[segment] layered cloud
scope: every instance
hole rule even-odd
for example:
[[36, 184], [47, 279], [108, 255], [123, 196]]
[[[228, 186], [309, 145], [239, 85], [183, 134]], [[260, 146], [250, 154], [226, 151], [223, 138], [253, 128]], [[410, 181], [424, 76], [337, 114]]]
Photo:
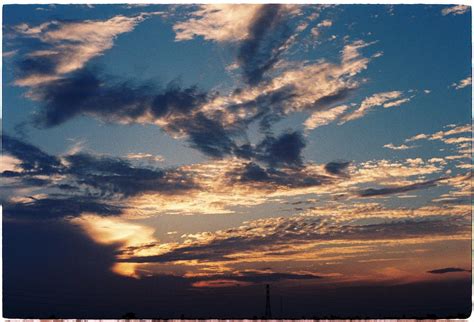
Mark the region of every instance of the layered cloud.
[[[316, 271], [304, 272], [299, 268], [285, 271], [281, 266], [285, 261], [306, 262], [351, 261], [355, 258], [372, 263], [379, 258], [387, 245], [424, 245], [437, 242], [460, 243], [469, 239], [470, 205], [459, 202], [439, 202], [418, 208], [390, 208], [377, 203], [360, 201], [368, 198], [397, 195], [438, 186], [449, 186], [451, 193], [465, 196], [470, 190], [470, 176], [439, 177], [445, 170], [446, 163], [435, 160], [409, 159], [399, 162], [382, 160], [362, 163], [336, 161], [321, 165], [300, 163], [301, 146], [282, 160], [276, 169], [263, 155], [279, 159], [279, 147], [295, 146], [295, 142], [303, 142], [300, 134], [291, 132], [273, 138], [259, 147], [252, 147], [259, 163], [232, 158], [162, 170], [134, 166], [125, 160], [75, 151], [71, 154], [51, 156], [29, 144], [7, 136], [3, 137], [5, 153], [8, 157], [2, 176], [11, 180], [41, 179], [47, 172], [49, 181], [38, 190], [22, 196], [18, 193], [4, 201], [5, 216], [10, 220], [15, 218], [44, 219], [66, 218], [83, 229], [95, 242], [106, 245], [117, 245], [117, 262], [111, 269], [117, 274], [135, 277], [158, 274], [168, 267], [179, 267], [185, 277], [192, 281], [194, 287], [207, 287], [300, 279], [319, 280], [334, 279], [342, 282], [344, 277]], [[134, 218], [154, 216], [158, 214], [207, 214], [230, 213], [239, 208], [275, 202], [281, 205], [300, 196], [308, 203], [291, 202], [292, 207], [300, 207], [300, 215], [273, 217], [248, 221], [239, 226], [223, 230], [184, 234], [173, 241], [160, 241], [154, 228], [133, 222]], [[276, 265], [277, 269], [263, 272], [252, 271], [251, 266], [264, 261]], [[461, 132], [467, 129], [451, 126], [448, 130], [431, 136], [444, 137], [446, 133]], [[308, 199], [309, 195], [317, 196], [319, 203]], [[31, 189], [31, 184], [24, 181], [20, 184]], [[426, 176], [439, 176], [426, 181]]]
[[[273, 266], [286, 262], [323, 262], [332, 260], [347, 261], [364, 253], [369, 258], [380, 256], [381, 246], [396, 245], [400, 249], [405, 245], [421, 245], [441, 241], [465, 241], [469, 239], [468, 215], [462, 216], [447, 215], [443, 217], [432, 215], [422, 218], [410, 218], [408, 210], [399, 220], [386, 219], [369, 225], [363, 221], [357, 222], [349, 217], [337, 218], [344, 214], [338, 214], [338, 210], [333, 209], [333, 215], [311, 215], [262, 219], [248, 222], [238, 227], [220, 231], [183, 235], [181, 243], [163, 243], [152, 246], [147, 245], [142, 248], [124, 249], [117, 261], [137, 265], [167, 265], [173, 263], [177, 265], [185, 265], [192, 276], [198, 276], [204, 280], [214, 280], [219, 279], [249, 281], [236, 272], [231, 273], [234, 267], [245, 267], [252, 263], [266, 262]], [[156, 255], [139, 256], [141, 250], [150, 253], [151, 248], [160, 246], [159, 251]], [[312, 273], [314, 279], [325, 274]], [[213, 271], [221, 272], [216, 275]]]
[[[62, 219], [79, 226], [96, 243], [115, 247], [116, 265], [111, 269], [118, 274], [139, 277], [172, 273], [187, 278], [194, 287], [213, 287], [293, 280], [317, 281], [362, 279], [372, 274], [393, 279], [412, 274], [380, 264], [405, 259], [425, 252], [429, 267], [415, 267], [420, 274], [434, 267], [464, 267], [452, 257], [437, 263], [430, 252], [444, 242], [451, 247], [468, 244], [470, 236], [470, 163], [470, 125], [450, 125], [435, 134], [421, 133], [397, 145], [390, 143], [383, 147], [397, 151], [412, 149], [408, 142], [439, 141], [455, 148], [457, 153], [443, 158], [438, 154], [431, 156], [357, 161], [331, 160], [328, 155], [316, 155], [323, 163], [309, 160], [304, 151], [311, 136], [301, 132], [334, 123], [341, 125], [364, 117], [378, 108], [393, 108], [409, 102], [414, 96], [414, 90], [389, 90], [372, 94], [355, 103], [350, 101], [367, 81], [363, 74], [372, 60], [382, 54], [364, 55], [371, 43], [346, 37], [332, 45], [340, 51], [330, 57], [301, 61], [288, 53], [302, 34], [318, 36], [323, 28], [330, 28], [334, 21], [327, 19], [315, 22], [317, 15], [302, 14], [297, 5], [199, 5], [182, 20], [173, 24], [177, 42], [199, 38], [232, 48], [235, 54], [234, 61], [241, 75], [234, 87], [219, 91], [172, 82], [161, 86], [152, 83], [111, 76], [100, 70], [91, 68], [89, 62], [112, 48], [115, 38], [132, 30], [151, 14], [74, 22], [52, 21], [36, 26], [25, 24], [15, 26], [14, 33], [20, 40], [33, 41], [35, 45], [11, 54], [16, 59], [17, 85], [28, 87], [27, 96], [38, 104], [33, 123], [40, 128], [51, 128], [82, 116], [120, 124], [153, 124], [175, 139], [183, 140], [207, 157], [202, 162], [167, 168], [157, 167], [162, 157], [144, 152], [117, 157], [83, 152], [79, 146], [55, 157], [17, 138], [3, 135], [2, 198], [6, 219]], [[171, 216], [183, 220], [184, 215], [193, 215], [196, 222], [211, 215], [229, 215], [229, 220], [217, 228], [166, 227], [164, 218]], [[289, 123], [293, 128], [282, 129], [277, 122], [291, 116], [308, 118], [301, 124]], [[351, 270], [352, 265], [370, 265], [382, 270], [363, 275]], [[406, 202], [416, 194], [424, 194], [423, 204]], [[457, 89], [469, 86], [470, 78], [453, 85]], [[148, 226], [155, 218], [163, 227]]]

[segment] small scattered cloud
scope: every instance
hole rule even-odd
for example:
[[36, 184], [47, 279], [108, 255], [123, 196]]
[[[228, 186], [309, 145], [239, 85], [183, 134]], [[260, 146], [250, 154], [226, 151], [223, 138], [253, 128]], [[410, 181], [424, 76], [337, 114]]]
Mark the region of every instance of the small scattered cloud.
[[160, 155], [155, 155], [147, 153], [128, 153], [126, 156], [127, 159], [132, 160], [142, 161], [146, 161], [151, 163], [162, 162], [164, 161], [164, 157]]
[[322, 28], [326, 28], [331, 27], [333, 23], [332, 22], [332, 21], [327, 19], [320, 22], [314, 27], [311, 30], [311, 35], [314, 37], [319, 37]]
[[421, 140], [431, 140], [429, 141], [437, 140], [441, 141], [447, 144], [458, 143], [457, 140], [460, 140], [464, 142], [470, 142], [471, 136], [467, 136], [452, 138], [452, 136], [456, 136], [462, 134], [470, 134], [472, 131], [472, 124], [466, 124], [464, 125], [458, 125], [448, 126], [448, 130], [440, 131], [433, 134], [429, 134], [421, 133], [413, 136], [405, 140], [405, 142], [411, 142]]
[[404, 144], [397, 146], [391, 143], [387, 144], [385, 144], [384, 147], [393, 150], [406, 150], [415, 148], [417, 146], [408, 146]]

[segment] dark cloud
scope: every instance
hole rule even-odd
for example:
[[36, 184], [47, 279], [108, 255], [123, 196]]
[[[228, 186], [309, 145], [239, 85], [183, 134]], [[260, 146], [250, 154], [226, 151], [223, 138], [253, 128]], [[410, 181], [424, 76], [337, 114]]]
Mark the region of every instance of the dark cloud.
[[271, 168], [264, 168], [257, 164], [252, 162], [250, 162], [243, 167], [243, 168], [231, 173], [227, 174], [232, 182], [249, 183], [253, 183], [258, 184], [262, 183], [266, 184], [267, 188], [271, 188], [274, 186], [281, 186], [295, 188], [316, 186], [332, 182], [329, 177], [321, 175], [309, 175], [303, 171], [305, 168], [283, 168], [279, 169]]
[[201, 281], [224, 280], [232, 280], [241, 282], [260, 283], [277, 282], [285, 280], [300, 280], [321, 279], [322, 277], [317, 275], [309, 274], [287, 273], [283, 273], [267, 271], [257, 271], [249, 270], [251, 271], [235, 272], [232, 274], [216, 275], [212, 275], [205, 277], [200, 277], [196, 279]]
[[37, 199], [33, 198], [28, 202], [17, 203], [7, 202], [3, 202], [3, 214], [8, 218], [46, 219], [53, 219], [78, 216], [85, 212], [89, 212], [104, 215], [117, 215], [121, 213], [121, 207], [107, 204], [95, 198], [74, 196], [75, 197], [51, 198]]
[[168, 127], [176, 127], [176, 129], [184, 132], [188, 135], [191, 146], [197, 149], [207, 155], [213, 157], [222, 157], [231, 154], [233, 149], [235, 148], [235, 144], [232, 138], [232, 133], [224, 128], [220, 123], [207, 117], [203, 113], [198, 112], [191, 118], [182, 118], [176, 121]]
[[261, 81], [265, 73], [271, 69], [278, 61], [281, 55], [285, 50], [285, 44], [293, 33], [288, 24], [289, 13], [283, 9], [282, 5], [274, 4], [267, 4], [257, 13], [249, 29], [249, 35], [247, 39], [243, 41], [239, 49], [237, 58], [243, 70], [244, 78], [247, 83], [251, 85], [255, 85]]
[[59, 125], [75, 117], [83, 115], [96, 117], [108, 122], [141, 122], [144, 118], [151, 122], [158, 120], [163, 121], [162, 129], [172, 135], [181, 135], [187, 137], [192, 147], [211, 157], [220, 157], [230, 154], [235, 145], [232, 137], [239, 133], [238, 129], [225, 129], [221, 124], [218, 117], [212, 119], [197, 111], [208, 99], [209, 95], [196, 87], [182, 88], [175, 82], [170, 83], [166, 88], [160, 88], [151, 84], [139, 85], [129, 81], [105, 81], [105, 77], [98, 70], [84, 69], [69, 75], [65, 78], [48, 83], [33, 90], [36, 96], [40, 97], [43, 103], [42, 108], [34, 121], [37, 126], [46, 128]]
[[[6, 318], [49, 318], [52, 314], [60, 318], [101, 319], [117, 319], [127, 312], [132, 311], [140, 318], [179, 318], [182, 313], [186, 318], [207, 319], [211, 318], [230, 319], [249, 319], [263, 314], [265, 289], [260, 283], [252, 283], [249, 287], [242, 283], [240, 287], [203, 289], [191, 287], [193, 279], [178, 276], [162, 275], [135, 279], [114, 274], [109, 268], [115, 263], [116, 245], [99, 245], [74, 227], [61, 221], [31, 224], [3, 222], [3, 255], [5, 259], [3, 266], [3, 313]], [[471, 283], [466, 273], [465, 278], [446, 281], [426, 281], [414, 283], [391, 285], [364, 284], [360, 285], [331, 285], [320, 283], [299, 283], [297, 287], [286, 287], [282, 284], [271, 286], [275, 318], [311, 317], [322, 319], [336, 316], [347, 319], [359, 316], [373, 318], [401, 317], [401, 311], [408, 318], [428, 318], [434, 316], [441, 318], [467, 318], [471, 311]], [[283, 310], [279, 310], [280, 299], [280, 294]], [[325, 294], [315, 298], [314, 294]], [[406, 302], [411, 304], [407, 310]]]
[[83, 69], [69, 75], [65, 78], [54, 81], [34, 89], [36, 95], [42, 98], [44, 104], [41, 112], [36, 119], [37, 125], [45, 127], [51, 127], [63, 123], [76, 116], [83, 115], [92, 115], [107, 121], [114, 121], [125, 120], [134, 121], [138, 118], [149, 115], [155, 118], [167, 118], [173, 115], [183, 115], [188, 113], [205, 102], [208, 95], [194, 87], [183, 89], [175, 83], [171, 83], [167, 88], [161, 89], [151, 84], [139, 85], [129, 81], [110, 81], [106, 82], [98, 70], [88, 69]]
[[446, 179], [444, 178], [435, 179], [423, 182], [411, 184], [403, 186], [390, 187], [380, 188], [370, 188], [363, 190], [359, 191], [358, 194], [361, 197], [367, 197], [382, 196], [386, 195], [402, 193], [415, 190], [432, 187], [436, 186], [438, 181]]
[[[49, 155], [36, 147], [8, 135], [2, 134], [2, 151], [15, 157], [21, 161], [20, 167], [23, 171], [23, 174], [36, 175], [50, 175], [59, 172], [62, 167], [59, 160], [56, 157]], [[19, 175], [16, 171], [4, 171], [3, 176], [11, 177]]]
[[18, 76], [23, 77], [33, 75], [37, 75], [48, 76], [54, 74], [56, 70], [58, 62], [56, 58], [58, 55], [49, 55], [47, 56], [42, 56], [30, 57], [16, 61], [16, 69]]
[[334, 161], [332, 162], [330, 162], [325, 165], [325, 169], [328, 173], [336, 175], [340, 175], [343, 174], [344, 176], [344, 169], [345, 171], [350, 164], [350, 161], [336, 161], [338, 162]]
[[[3, 313], [6, 318], [49, 318], [52, 314], [59, 318], [104, 319], [117, 319], [127, 312], [132, 311], [140, 318], [179, 318], [182, 313], [186, 318], [207, 319], [211, 318], [232, 319], [248, 319], [263, 314], [265, 290], [263, 285], [256, 283], [231, 289], [226, 288], [200, 289], [191, 287], [192, 279], [177, 276], [163, 275], [135, 279], [114, 274], [109, 268], [115, 263], [117, 245], [99, 245], [74, 227], [61, 221], [31, 224], [3, 222], [3, 255], [5, 259], [3, 266]], [[282, 285], [272, 285], [272, 307], [278, 307], [273, 312], [276, 318], [312, 317], [322, 319], [336, 316], [347, 319], [359, 316], [373, 318], [401, 317], [401, 311], [408, 318], [429, 318], [435, 316], [439, 318], [467, 318], [471, 311], [471, 279], [467, 278], [445, 281], [426, 281], [414, 283], [391, 285], [364, 284], [360, 285], [331, 285], [316, 283], [301, 283], [296, 287], [286, 287]], [[283, 310], [278, 310], [279, 304], [280, 295], [282, 296]], [[315, 299], [314, 294], [325, 294]], [[405, 307], [407, 302], [411, 303], [410, 308]]]
[[355, 91], [356, 88], [351, 87], [347, 87], [341, 89], [336, 92], [326, 96], [324, 96], [317, 100], [313, 103], [313, 107], [316, 108], [320, 109], [329, 107], [342, 102], [349, 98], [351, 93]]
[[[231, 104], [226, 109], [230, 112], [235, 113], [241, 110], [254, 111], [254, 114], [241, 122], [246, 125], [250, 124], [251, 122], [258, 121], [260, 130], [265, 133], [270, 134], [270, 129], [273, 124], [278, 121], [287, 113], [286, 110], [288, 106], [288, 101], [290, 101], [297, 96], [294, 85], [286, 85], [276, 89], [262, 93], [252, 100], [241, 103]], [[239, 90], [234, 93], [239, 95], [242, 90]]]
[[301, 280], [314, 279], [318, 279], [322, 278], [321, 276], [310, 274], [283, 273], [271, 272], [257, 272], [249, 271], [251, 272], [245, 271], [247, 272], [241, 272], [238, 276], [233, 278], [241, 281], [258, 282], [274, 282], [282, 280]]
[[130, 163], [121, 159], [101, 156], [95, 156], [87, 154], [76, 154], [65, 157], [68, 162], [70, 163], [66, 172], [74, 177], [77, 183], [86, 185], [90, 187], [98, 189], [101, 197], [120, 195], [126, 197], [140, 194], [146, 192], [159, 192], [165, 194], [173, 194], [192, 189], [196, 187], [192, 178], [185, 173], [175, 170], [163, 170], [133, 167]]
[[428, 273], [435, 274], [456, 273], [454, 272], [471, 272], [471, 270], [468, 270], [460, 268], [453, 267], [449, 267], [447, 268], [437, 269], [428, 271]]
[[306, 144], [301, 132], [288, 132], [276, 137], [268, 136], [256, 147], [259, 154], [257, 157], [261, 160], [266, 162], [272, 166], [302, 166], [303, 162], [301, 154]]
[[[178, 169], [156, 169], [136, 167], [126, 161], [119, 158], [94, 155], [83, 153], [62, 156], [65, 162], [61, 163], [57, 157], [49, 155], [33, 145], [3, 134], [3, 153], [15, 156], [19, 161], [18, 169], [14, 171], [3, 171], [1, 177], [12, 179], [4, 182], [3, 189], [16, 189], [36, 187], [43, 187], [42, 193], [49, 197], [38, 199], [31, 197], [29, 202], [17, 202], [4, 201], [4, 213], [10, 216], [21, 216], [31, 218], [37, 218], [75, 216], [88, 212], [109, 215], [115, 215], [121, 212], [121, 207], [108, 205], [107, 200], [115, 200], [149, 192], [156, 192], [162, 194], [180, 194], [198, 188], [191, 175]], [[57, 177], [45, 178], [45, 175], [57, 175]]]

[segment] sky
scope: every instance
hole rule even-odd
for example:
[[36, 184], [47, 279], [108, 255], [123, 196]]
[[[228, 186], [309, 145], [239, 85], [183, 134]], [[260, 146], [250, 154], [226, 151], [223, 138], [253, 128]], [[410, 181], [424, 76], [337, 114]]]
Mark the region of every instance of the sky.
[[0, 190], [3, 213], [3, 311], [5, 317], [118, 318], [130, 311], [140, 318], [179, 317], [255, 318], [265, 314], [265, 284], [270, 284], [273, 318], [321, 317], [469, 317], [471, 310], [471, 7], [460, 5], [307, 5], [277, 4], [135, 5], [3, 5], [2, 184]]

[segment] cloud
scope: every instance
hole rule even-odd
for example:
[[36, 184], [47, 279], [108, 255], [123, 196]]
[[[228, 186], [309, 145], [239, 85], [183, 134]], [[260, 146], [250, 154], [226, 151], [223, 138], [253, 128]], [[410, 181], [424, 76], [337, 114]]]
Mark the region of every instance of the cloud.
[[304, 123], [304, 125], [307, 130], [311, 130], [321, 126], [326, 125], [334, 121], [340, 117], [350, 106], [345, 105], [341, 105], [327, 110], [318, 111], [313, 113]]
[[[213, 158], [220, 158], [230, 155], [240, 155], [244, 152], [237, 141], [245, 137], [245, 132], [251, 122], [259, 122], [261, 131], [268, 133], [272, 124], [290, 113], [305, 109], [322, 109], [346, 98], [359, 84], [353, 77], [365, 68], [369, 60], [360, 56], [358, 50], [369, 44], [359, 41], [344, 46], [340, 65], [322, 62], [287, 70], [263, 85], [236, 90], [228, 96], [203, 91], [194, 86], [183, 88], [176, 82], [171, 82], [164, 88], [148, 83], [139, 84], [117, 78], [111, 78], [97, 70], [86, 67], [68, 74], [62, 78], [53, 80], [34, 87], [30, 91], [28, 97], [40, 102], [40, 110], [34, 117], [33, 123], [37, 126], [46, 128], [56, 126], [81, 115], [95, 117], [107, 122], [114, 122], [122, 124], [137, 123], [149, 123], [157, 125], [174, 138], [185, 138], [192, 147]], [[310, 84], [319, 83], [317, 88]]]
[[437, 269], [428, 271], [428, 273], [435, 274], [456, 273], [457, 272], [471, 272], [471, 270], [461, 269], [463, 268], [450, 267], [446, 267], [448, 268]]
[[30, 201], [18, 202], [3, 202], [3, 209], [4, 215], [8, 218], [26, 218], [36, 220], [55, 219], [69, 217], [76, 217], [81, 215], [81, 214], [90, 212], [102, 215], [118, 215], [122, 213], [122, 207], [109, 204], [104, 202], [98, 198], [75, 196], [71, 196], [67, 197], [59, 197], [51, 198], [49, 197], [38, 199], [31, 197]]
[[[76, 116], [87, 115], [98, 117], [106, 121], [112, 121], [124, 123], [137, 121], [139, 119], [147, 120], [147, 116], [151, 116], [151, 121], [161, 118], [166, 118], [178, 114], [188, 113], [206, 100], [206, 93], [199, 92], [195, 87], [184, 89], [175, 84], [170, 84], [167, 88], [162, 90], [146, 85], [135, 85], [127, 81], [108, 83], [104, 81], [105, 77], [96, 70], [84, 69], [69, 75], [67, 78], [52, 82], [35, 90], [35, 96], [44, 102], [43, 108], [36, 120], [37, 124], [46, 127], [56, 126]], [[68, 105], [68, 110], [62, 107]]]
[[206, 40], [221, 42], [233, 43], [238, 46], [237, 61], [242, 70], [245, 82], [251, 85], [255, 85], [262, 81], [265, 74], [271, 70], [279, 61], [281, 56], [291, 45], [295, 39], [295, 31], [301, 31], [292, 25], [289, 20], [300, 14], [300, 7], [295, 5], [271, 4], [260, 4], [256, 5], [242, 4], [208, 4], [199, 6], [197, 10], [193, 12], [187, 20], [176, 23], [173, 27], [176, 33], [176, 40], [179, 41], [192, 39], [197, 36], [201, 36]]
[[275, 4], [260, 4], [256, 5], [242, 4], [209, 4], [200, 6], [186, 21], [176, 23], [173, 27], [176, 33], [176, 41], [191, 40], [196, 36], [201, 36], [207, 40], [222, 42], [239, 42], [237, 61], [242, 69], [245, 81], [253, 86], [262, 80], [264, 74], [271, 69], [278, 61], [280, 56], [288, 47], [292, 32], [287, 20], [299, 12], [298, 6]]
[[415, 148], [415, 146], [408, 146], [404, 144], [397, 146], [391, 143], [387, 144], [385, 144], [384, 147], [393, 150], [406, 150]]
[[82, 68], [93, 58], [98, 56], [113, 46], [114, 40], [118, 35], [132, 31], [138, 24], [148, 17], [157, 13], [143, 13], [133, 17], [115, 16], [106, 20], [89, 20], [68, 22], [55, 20], [35, 26], [31, 26], [25, 23], [13, 27], [14, 32], [18, 37], [35, 39], [40, 42], [41, 46], [26, 53], [23, 59], [16, 64], [20, 76], [14, 83], [20, 86], [36, 86], [56, 80], [61, 79], [64, 75]]
[[193, 147], [212, 157], [220, 157], [231, 152], [233, 142], [231, 138], [232, 131], [224, 129], [218, 120], [211, 119], [198, 110], [207, 100], [208, 95], [195, 87], [191, 87], [183, 89], [175, 83], [170, 83], [166, 88], [162, 89], [147, 85], [135, 85], [130, 82], [122, 82], [108, 83], [103, 81], [104, 77], [96, 71], [85, 69], [69, 75], [68, 78], [53, 81], [48, 84], [36, 89], [34, 93], [37, 98], [43, 102], [42, 108], [34, 121], [38, 126], [46, 128], [56, 126], [80, 115], [92, 116], [108, 122], [127, 123], [151, 123], [158, 124], [165, 132], [175, 137], [186, 137]]
[[335, 175], [342, 175], [346, 174], [343, 171], [347, 169], [351, 162], [349, 161], [345, 162], [344, 161], [340, 162], [330, 162], [325, 165], [325, 170], [329, 173]]
[[[144, 254], [150, 250], [149, 244], [155, 244], [159, 241], [153, 236], [155, 231], [153, 228], [138, 224], [129, 222], [119, 218], [113, 217], [106, 217], [89, 214], [85, 214], [80, 217], [77, 217], [70, 220], [71, 223], [78, 226], [83, 230], [96, 242], [103, 245], [112, 245], [117, 246], [116, 253], [120, 253], [125, 249], [145, 249]], [[124, 265], [120, 263], [116, 263], [112, 268], [115, 273], [126, 276], [139, 277], [136, 273], [134, 265]], [[155, 253], [159, 249], [154, 249]]]
[[330, 240], [347, 241], [388, 241], [392, 239], [399, 243], [406, 239], [439, 236], [449, 236], [453, 234], [469, 234], [469, 225], [446, 218], [407, 218], [403, 220], [386, 222], [375, 224], [355, 224], [350, 220], [346, 221], [336, 220], [336, 217], [306, 216], [299, 215], [286, 218], [273, 218], [261, 219], [245, 223], [239, 227], [213, 232], [207, 232], [188, 236], [181, 245], [176, 245], [167, 252], [158, 255], [146, 256], [138, 256], [120, 259], [118, 261], [137, 263], [148, 263], [157, 262], [162, 263], [186, 260], [196, 260], [200, 262], [215, 262], [232, 263], [240, 260], [247, 261], [261, 261], [263, 257], [269, 260], [274, 256], [281, 259], [296, 258], [304, 259], [304, 254], [310, 256], [309, 247], [315, 243], [323, 243]]
[[433, 134], [426, 134], [422, 133], [411, 137], [405, 140], [407, 142], [411, 142], [419, 140], [438, 140], [448, 144], [457, 142], [449, 141], [451, 136], [457, 135], [465, 133], [471, 133], [472, 129], [472, 124], [468, 124], [454, 125], [447, 127], [450, 129], [439, 131]]
[[364, 99], [358, 108], [354, 111], [342, 117], [342, 123], [354, 120], [360, 118], [364, 116], [368, 113], [375, 107], [380, 106], [387, 108], [398, 106], [409, 101], [412, 98], [402, 98], [403, 93], [400, 91], [393, 91], [389, 92], [378, 93]]
[[3, 189], [17, 189], [15, 198], [22, 194], [29, 193], [36, 186], [40, 186], [47, 196], [39, 198], [28, 197], [15, 205], [9, 203], [9, 208], [24, 214], [28, 214], [36, 212], [38, 216], [53, 205], [55, 215], [59, 215], [64, 208], [64, 217], [71, 213], [77, 215], [85, 211], [99, 213], [104, 212], [108, 213], [109, 206], [104, 202], [115, 201], [117, 205], [121, 199], [152, 192], [166, 195], [177, 194], [195, 189], [197, 187], [192, 177], [187, 173], [178, 169], [168, 169], [164, 170], [133, 166], [128, 161], [118, 158], [81, 153], [63, 155], [58, 157], [52, 156], [29, 144], [7, 135], [3, 135], [3, 158], [10, 163], [3, 166], [1, 175], [4, 181]]
[[311, 32], [312, 36], [317, 37], [319, 37], [322, 28], [326, 28], [332, 26], [333, 22], [330, 20], [327, 19], [320, 22], [314, 27], [311, 30]]
[[164, 161], [164, 157], [160, 155], [154, 155], [147, 153], [128, 153], [126, 156], [126, 158], [133, 161], [133, 160], [142, 161], [146, 161], [151, 163], [162, 162]]
[[232, 133], [224, 128], [219, 122], [207, 117], [202, 113], [198, 112], [191, 117], [192, 118], [183, 117], [173, 120], [167, 128], [172, 131], [176, 129], [188, 136], [192, 146], [209, 156], [214, 157], [221, 158], [226, 155], [230, 154], [235, 146], [232, 137], [231, 139]]
[[302, 135], [298, 132], [289, 132], [282, 134], [276, 138], [268, 136], [258, 145], [257, 150], [263, 151], [259, 159], [263, 160], [272, 166], [286, 165], [287, 166], [301, 166], [303, 162], [301, 154], [306, 144]]
[[249, 29], [248, 37], [242, 41], [238, 52], [237, 59], [243, 71], [244, 78], [247, 83], [251, 85], [256, 85], [261, 81], [265, 73], [271, 70], [278, 61], [281, 55], [288, 47], [291, 41], [292, 31], [288, 24], [288, 20], [291, 16], [291, 12], [295, 10], [292, 6], [275, 4], [264, 4], [256, 14]]
[[358, 194], [361, 197], [369, 197], [384, 196], [386, 195], [402, 193], [415, 190], [436, 186], [437, 182], [446, 179], [444, 178], [440, 178], [417, 183], [401, 186], [397, 186], [381, 188], [370, 188], [359, 191]]
[[18, 50], [12, 50], [10, 51], [5, 51], [2, 53], [2, 57], [5, 58], [10, 58], [15, 56], [18, 52]]
[[172, 170], [167, 171], [135, 167], [131, 166], [128, 162], [117, 158], [103, 157], [80, 153], [63, 157], [69, 165], [65, 172], [71, 175], [76, 179], [78, 184], [83, 184], [98, 190], [101, 197], [112, 196], [120, 196], [127, 197], [151, 191], [158, 192], [164, 194], [171, 194], [196, 188], [192, 178], [181, 172]]
[[458, 83], [454, 83], [450, 86], [453, 87], [457, 90], [470, 86], [472, 83], [472, 78], [473, 77], [469, 76], [464, 79], [460, 80]]
[[328, 184], [332, 181], [329, 177], [322, 175], [310, 174], [304, 171], [304, 169], [292, 169], [284, 168], [286, 169], [263, 168], [257, 164], [253, 163], [248, 163], [241, 169], [226, 173], [232, 183], [237, 182], [247, 184], [251, 183], [258, 184], [263, 184], [261, 188], [268, 189], [279, 187], [296, 188], [318, 186], [324, 184]]
[[315, 63], [306, 63], [283, 71], [269, 81], [258, 85], [239, 89], [226, 96], [216, 96], [208, 101], [202, 108], [207, 115], [221, 115], [225, 110], [225, 114], [220, 121], [227, 127], [260, 120], [260, 124], [265, 130], [274, 122], [289, 114], [300, 111], [315, 111], [330, 107], [348, 98], [351, 93], [360, 86], [360, 82], [354, 77], [365, 70], [370, 60], [361, 56], [359, 50], [371, 44], [359, 40], [346, 45], [341, 52], [341, 60], [339, 64], [331, 63], [322, 60]]
[[232, 42], [244, 40], [249, 36], [249, 29], [255, 16], [264, 5], [258, 4], [205, 4], [200, 6], [197, 10], [190, 14], [190, 18], [184, 21], [175, 23], [173, 28], [176, 33], [176, 41], [190, 40], [197, 36], [201, 36], [206, 40], [221, 42]]
[[[56, 157], [49, 155], [38, 148], [8, 135], [4, 134], [1, 136], [2, 140], [2, 151], [4, 154], [2, 157], [2, 164], [5, 159], [5, 154], [15, 157], [18, 161], [15, 168], [22, 169], [22, 174], [29, 175], [51, 175], [59, 172], [62, 167], [59, 160]], [[13, 171], [16, 169], [12, 168], [2, 172], [2, 176], [14, 176], [20, 173]]]
[[465, 5], [453, 5], [455, 6], [451, 6], [443, 8], [441, 12], [443, 16], [450, 15], [460, 15], [465, 13], [469, 11], [470, 7]]
[[268, 271], [245, 270], [247, 271], [236, 271], [231, 274], [226, 274], [212, 275], [195, 277], [200, 281], [192, 283], [194, 287], [219, 287], [234, 286], [242, 282], [247, 285], [258, 283], [262, 283], [277, 282], [285, 280], [305, 280], [320, 279], [323, 277], [315, 274], [291, 273], [283, 273]]

